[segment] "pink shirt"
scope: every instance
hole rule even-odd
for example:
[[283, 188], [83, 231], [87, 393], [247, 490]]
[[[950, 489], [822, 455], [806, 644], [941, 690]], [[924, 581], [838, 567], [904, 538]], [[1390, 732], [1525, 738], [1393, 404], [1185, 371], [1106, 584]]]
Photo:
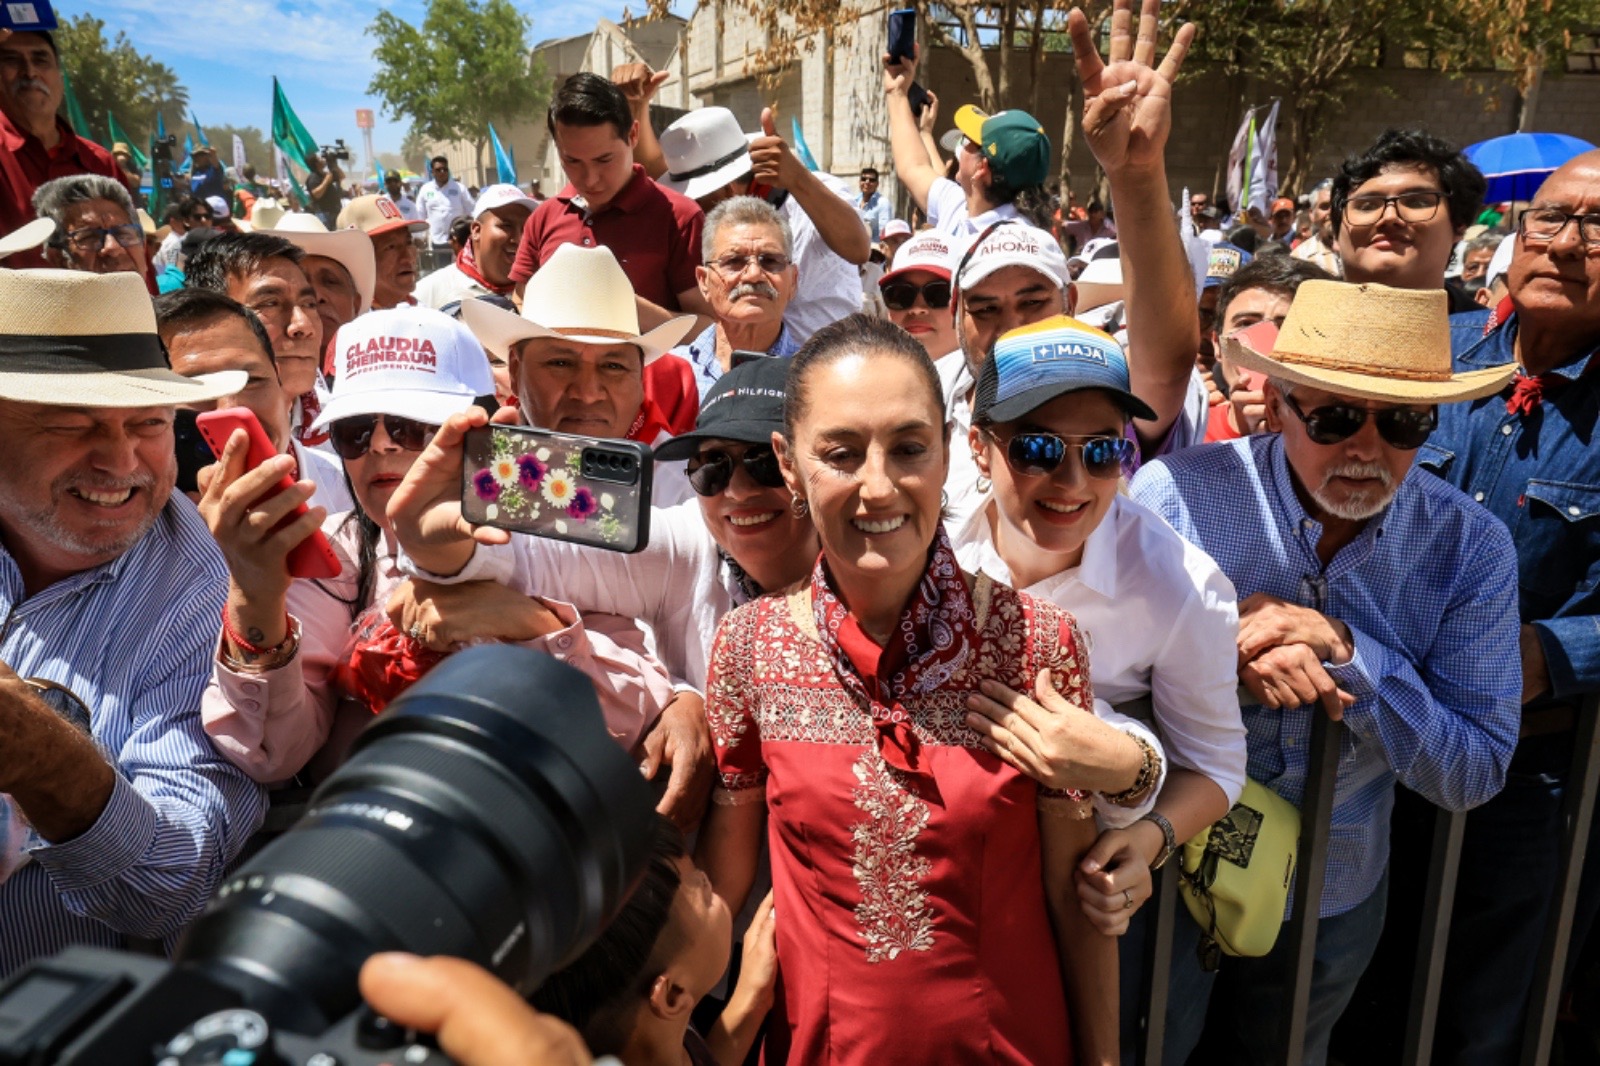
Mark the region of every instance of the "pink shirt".
[[[292, 581], [287, 598], [288, 611], [302, 629], [297, 656], [281, 667], [259, 674], [240, 673], [223, 664], [220, 645], [212, 679], [201, 702], [204, 728], [221, 754], [261, 783], [287, 780], [306, 766], [335, 732], [352, 734], [373, 717], [366, 708], [342, 697], [330, 681], [335, 668], [347, 658], [354, 620], [370, 605], [351, 606], [358, 593], [358, 529], [341, 514], [328, 517], [323, 527], [344, 567], [339, 578]], [[647, 649], [644, 633], [632, 619], [594, 613], [581, 619], [570, 604], [544, 599], [566, 628], [525, 643], [587, 673], [595, 686], [609, 733], [626, 749], [632, 750], [673, 696], [673, 686], [665, 669]], [[406, 577], [397, 567], [395, 545], [386, 535], [376, 560], [373, 603], [383, 604]]]

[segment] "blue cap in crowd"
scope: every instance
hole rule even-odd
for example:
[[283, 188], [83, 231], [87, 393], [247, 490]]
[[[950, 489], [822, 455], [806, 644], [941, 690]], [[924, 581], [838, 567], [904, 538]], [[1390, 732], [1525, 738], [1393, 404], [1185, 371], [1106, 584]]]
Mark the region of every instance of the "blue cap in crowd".
[[1225, 242], [1219, 242], [1210, 248], [1208, 256], [1207, 275], [1203, 287], [1208, 289], [1217, 287], [1227, 281], [1243, 266], [1251, 262], [1254, 258], [1251, 253], [1235, 245]]
[[973, 405], [973, 421], [1000, 422], [1014, 421], [1059, 395], [1089, 389], [1110, 391], [1129, 416], [1154, 421], [1156, 412], [1131, 393], [1127, 361], [1120, 345], [1112, 336], [1063, 314], [1008, 332], [999, 339], [979, 374]]

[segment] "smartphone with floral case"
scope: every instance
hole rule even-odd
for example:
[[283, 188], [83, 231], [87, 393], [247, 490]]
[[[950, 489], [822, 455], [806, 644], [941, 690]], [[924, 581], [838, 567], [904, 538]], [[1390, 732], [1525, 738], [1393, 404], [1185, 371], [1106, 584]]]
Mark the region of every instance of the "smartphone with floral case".
[[570, 435], [531, 427], [493, 424], [469, 431], [465, 439], [461, 511], [468, 522], [622, 552], [637, 552], [648, 544], [653, 458], [650, 447], [633, 441]]

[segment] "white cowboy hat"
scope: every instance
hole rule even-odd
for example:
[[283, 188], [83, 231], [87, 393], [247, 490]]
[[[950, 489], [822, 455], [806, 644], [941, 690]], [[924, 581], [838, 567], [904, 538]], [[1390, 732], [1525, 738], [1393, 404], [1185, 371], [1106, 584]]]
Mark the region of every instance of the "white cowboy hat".
[[284, 213], [270, 231], [299, 247], [308, 255], [325, 256], [342, 264], [351, 275], [360, 299], [359, 313], [370, 311], [376, 283], [376, 264], [373, 243], [368, 235], [356, 229], [329, 231], [320, 219], [310, 213]]
[[38, 269], [0, 272], [0, 305], [8, 309], [0, 319], [0, 398], [20, 402], [81, 407], [139, 407], [199, 403], [238, 393], [248, 380], [244, 371], [227, 371], [186, 378], [172, 371], [158, 335], [153, 305], [142, 275], [126, 272], [99, 274], [82, 271]]
[[0, 260], [16, 253], [37, 248], [49, 241], [56, 231], [55, 223], [50, 218], [37, 218], [0, 237]]
[[664, 187], [696, 200], [720, 189], [752, 171], [749, 149], [751, 138], [742, 131], [736, 118], [729, 109], [721, 107], [704, 107], [689, 112], [670, 125], [659, 137], [660, 146], [669, 171], [657, 181]]
[[1075, 282], [1077, 297], [1076, 310], [1084, 312], [1125, 299], [1125, 292], [1122, 266], [1119, 258], [1102, 258], [1089, 261]]
[[1517, 374], [1515, 364], [1453, 374], [1447, 294], [1444, 290], [1407, 290], [1380, 285], [1318, 280], [1303, 282], [1280, 329], [1264, 321], [1223, 339], [1223, 354], [1232, 364], [1292, 384], [1300, 384], [1345, 396], [1401, 403], [1442, 403], [1472, 399], [1497, 393]]
[[564, 244], [538, 269], [525, 288], [520, 316], [475, 298], [461, 302], [461, 318], [487, 350], [505, 359], [514, 345], [527, 339], [561, 337], [593, 344], [631, 343], [642, 350], [644, 364], [648, 364], [682, 341], [694, 324], [694, 315], [678, 316], [646, 333], [640, 333], [635, 290], [611, 251], [604, 247], [587, 248]]

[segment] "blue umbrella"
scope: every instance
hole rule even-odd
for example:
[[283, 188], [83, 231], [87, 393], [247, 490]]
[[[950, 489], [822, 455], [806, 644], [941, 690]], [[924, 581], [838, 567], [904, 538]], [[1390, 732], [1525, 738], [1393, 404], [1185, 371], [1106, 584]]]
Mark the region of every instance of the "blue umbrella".
[[1564, 163], [1581, 153], [1593, 150], [1595, 145], [1575, 137], [1550, 133], [1517, 133], [1487, 140], [1467, 147], [1463, 152], [1483, 173], [1488, 180], [1488, 187], [1484, 197], [1486, 203], [1530, 200], [1543, 180]]

